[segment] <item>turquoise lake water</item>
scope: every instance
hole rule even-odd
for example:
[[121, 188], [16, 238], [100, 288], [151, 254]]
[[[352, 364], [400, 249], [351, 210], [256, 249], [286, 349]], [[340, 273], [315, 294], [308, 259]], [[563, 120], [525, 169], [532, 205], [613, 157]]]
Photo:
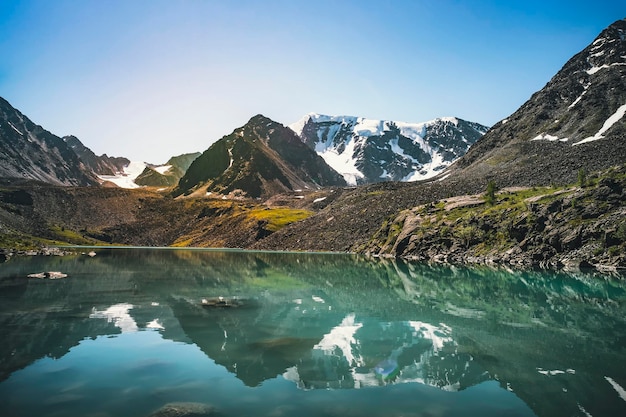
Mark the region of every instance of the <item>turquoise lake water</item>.
[[[186, 415], [268, 416], [626, 416], [626, 282], [598, 275], [433, 266], [389, 260], [373, 260], [351, 255], [123, 248], [95, 250], [97, 256], [32, 257], [16, 258], [0, 265], [0, 416], [145, 416]], [[218, 297], [239, 300], [239, 307], [203, 306], [202, 299], [211, 301]], [[52, 280], [26, 277], [33, 273], [60, 271], [68, 278]]]

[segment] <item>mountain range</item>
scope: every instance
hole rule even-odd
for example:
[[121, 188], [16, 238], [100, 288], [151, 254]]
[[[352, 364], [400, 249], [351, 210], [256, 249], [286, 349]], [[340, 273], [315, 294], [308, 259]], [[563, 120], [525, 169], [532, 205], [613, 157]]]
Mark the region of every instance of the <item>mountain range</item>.
[[[357, 185], [387, 181], [414, 181], [434, 176], [462, 155], [488, 130], [486, 126], [452, 117], [419, 123], [376, 120], [359, 117], [310, 114], [286, 127], [261, 115], [255, 116], [245, 125], [216, 142], [205, 152], [187, 177], [178, 184], [200, 153], [185, 154], [173, 157], [165, 164], [157, 165], [121, 157], [98, 156], [74, 136], [59, 137], [36, 125], [6, 101], [2, 99], [2, 152], [0, 156], [5, 163], [0, 177], [30, 179], [57, 185], [87, 185], [106, 184], [126, 188], [145, 186], [165, 188], [175, 187], [174, 194], [188, 193], [204, 185], [207, 192], [228, 193], [238, 190], [244, 195], [257, 197], [311, 187]], [[236, 155], [225, 155], [235, 149]]]
[[[360, 252], [383, 256], [403, 256], [427, 260], [448, 259], [459, 261], [494, 259], [528, 265], [556, 265], [582, 259], [588, 264], [606, 263], [626, 267], [626, 173], [626, 20], [619, 20], [603, 31], [590, 45], [567, 61], [561, 70], [515, 112], [490, 128], [453, 117], [416, 124], [351, 117], [310, 114], [288, 127], [258, 114], [198, 155], [187, 156], [177, 171], [181, 179], [165, 181], [158, 176], [170, 171], [173, 162], [160, 166], [130, 163], [124, 169], [135, 168], [132, 179], [159, 188], [173, 187], [156, 194], [148, 188], [134, 192], [96, 187], [91, 190], [21, 188], [15, 178], [28, 178], [56, 185], [97, 185], [108, 177], [95, 174], [93, 156], [71, 138], [61, 139], [33, 123], [5, 101], [0, 101], [0, 177], [10, 178], [0, 193], [0, 228], [7, 233], [82, 243], [98, 241], [139, 245], [214, 246], [282, 250], [323, 250]], [[121, 160], [103, 155], [100, 162], [111, 169], [118, 169]], [[105, 218], [92, 209], [100, 204], [108, 206]], [[487, 204], [484, 193], [489, 183], [492, 190]], [[71, 200], [72, 219], [66, 218]], [[106, 203], [115, 199], [117, 208]]]

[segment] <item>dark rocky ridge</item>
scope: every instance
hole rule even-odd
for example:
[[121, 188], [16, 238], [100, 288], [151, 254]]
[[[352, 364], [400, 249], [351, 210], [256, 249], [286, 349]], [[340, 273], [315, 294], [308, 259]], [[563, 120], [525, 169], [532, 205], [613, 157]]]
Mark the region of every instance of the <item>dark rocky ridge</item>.
[[123, 170], [131, 161], [124, 157], [110, 157], [105, 154], [98, 156], [90, 149], [83, 144], [79, 139], [71, 135], [63, 137], [63, 139], [68, 146], [74, 151], [86, 167], [98, 175], [114, 175], [119, 172], [122, 172]]
[[40, 126], [36, 125], [19, 111], [14, 108], [5, 100], [0, 97], [0, 178], [19, 178], [37, 180], [59, 185], [99, 185], [98, 179], [89, 168], [85, 166], [76, 154], [63, 139], [45, 130]]

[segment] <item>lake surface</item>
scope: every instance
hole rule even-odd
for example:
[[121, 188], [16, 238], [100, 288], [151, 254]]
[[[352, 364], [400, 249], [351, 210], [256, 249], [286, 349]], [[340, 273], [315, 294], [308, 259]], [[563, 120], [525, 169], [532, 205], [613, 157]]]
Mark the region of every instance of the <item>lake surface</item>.
[[[601, 276], [444, 267], [344, 255], [154, 249], [95, 249], [97, 256], [33, 257], [17, 258], [0, 265], [0, 416], [172, 416], [176, 415], [273, 416], [626, 416], [626, 283]], [[203, 307], [202, 298], [221, 297], [241, 299], [241, 307]], [[30, 278], [26, 275], [57, 270], [68, 277], [54, 280]]]

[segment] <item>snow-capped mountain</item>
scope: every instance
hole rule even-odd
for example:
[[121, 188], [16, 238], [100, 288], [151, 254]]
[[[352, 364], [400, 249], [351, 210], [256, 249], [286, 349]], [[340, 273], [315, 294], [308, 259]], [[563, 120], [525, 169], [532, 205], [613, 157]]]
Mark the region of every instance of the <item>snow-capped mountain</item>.
[[330, 116], [311, 113], [289, 126], [308, 146], [316, 151], [329, 165], [343, 176], [348, 184], [355, 185], [387, 181], [411, 181], [430, 178], [440, 172], [461, 156], [489, 129], [485, 126], [453, 117], [440, 118], [422, 123], [409, 123], [394, 121], [377, 120], [350, 116]]

